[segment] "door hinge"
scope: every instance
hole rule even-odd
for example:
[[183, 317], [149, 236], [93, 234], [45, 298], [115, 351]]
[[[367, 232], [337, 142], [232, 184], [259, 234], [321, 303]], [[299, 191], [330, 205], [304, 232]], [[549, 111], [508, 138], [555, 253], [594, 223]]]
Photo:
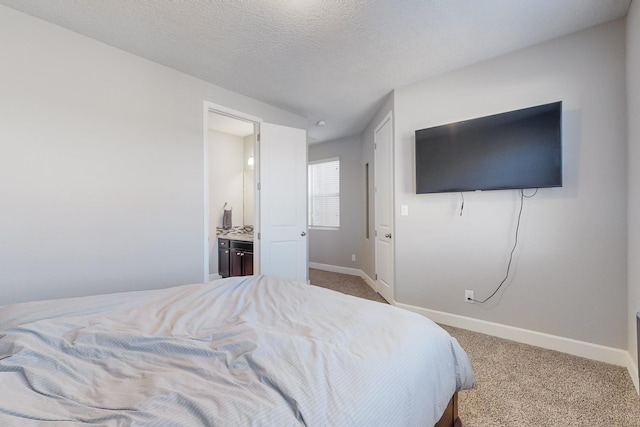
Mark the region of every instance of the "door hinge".
[[374, 143], [374, 150], [377, 149], [377, 145], [378, 144]]
[[257, 190], [261, 190], [261, 183], [257, 183]]
[[375, 276], [375, 280], [378, 280], [378, 276], [376, 272]]
[[261, 240], [261, 234], [259, 231], [257, 234], [257, 239], [260, 240]]
[[374, 230], [374, 236], [378, 237], [377, 236], [377, 230]]
[[260, 142], [261, 140], [261, 135], [259, 132], [257, 135], [257, 141]]

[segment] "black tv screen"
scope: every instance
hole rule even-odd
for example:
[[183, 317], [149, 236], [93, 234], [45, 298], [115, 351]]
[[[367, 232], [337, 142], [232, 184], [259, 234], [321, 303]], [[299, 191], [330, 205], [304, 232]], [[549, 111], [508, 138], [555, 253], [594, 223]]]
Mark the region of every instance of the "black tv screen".
[[547, 104], [415, 131], [416, 169], [416, 193], [460, 192], [465, 191], [557, 187], [562, 187], [562, 164], [561, 139], [562, 102]]

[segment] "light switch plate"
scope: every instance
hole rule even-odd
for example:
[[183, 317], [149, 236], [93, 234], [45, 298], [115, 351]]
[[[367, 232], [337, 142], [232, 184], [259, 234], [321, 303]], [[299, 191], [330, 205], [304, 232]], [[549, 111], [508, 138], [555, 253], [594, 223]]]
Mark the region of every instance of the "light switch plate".
[[408, 216], [408, 205], [401, 205], [401, 216]]

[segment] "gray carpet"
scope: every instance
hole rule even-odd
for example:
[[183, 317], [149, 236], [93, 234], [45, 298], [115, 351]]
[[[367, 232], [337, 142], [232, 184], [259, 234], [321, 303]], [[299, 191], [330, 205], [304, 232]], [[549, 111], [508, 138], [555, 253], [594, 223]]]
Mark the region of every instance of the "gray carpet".
[[[501, 426], [518, 427], [569, 426], [592, 427], [640, 427], [640, 399], [625, 368], [594, 361], [461, 329], [442, 325], [467, 351], [476, 375], [477, 389], [459, 393], [460, 415], [465, 427], [484, 427]], [[312, 284], [380, 302], [385, 301], [377, 294], [359, 277], [310, 269], [310, 280]]]
[[360, 278], [356, 276], [349, 275], [330, 272], [314, 269], [309, 269], [309, 275], [311, 284], [347, 294], [352, 295], [371, 300], [386, 303], [386, 301]]

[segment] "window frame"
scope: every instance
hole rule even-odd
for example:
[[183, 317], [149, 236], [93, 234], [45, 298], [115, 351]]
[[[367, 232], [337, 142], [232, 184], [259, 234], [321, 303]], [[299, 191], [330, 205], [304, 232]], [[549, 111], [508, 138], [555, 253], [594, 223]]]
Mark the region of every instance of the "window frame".
[[[309, 229], [318, 230], [339, 230], [341, 221], [341, 210], [340, 206], [341, 196], [341, 188], [340, 157], [331, 157], [333, 158], [328, 158], [311, 161], [309, 161], [307, 166], [308, 186], [307, 204], [308, 210], [308, 225]], [[312, 201], [314, 196], [311, 190], [312, 185], [311, 174], [311, 166], [323, 163], [330, 163], [333, 162], [338, 162], [338, 194], [337, 192], [338, 200], [338, 226], [332, 225], [329, 226], [325, 225], [316, 225], [312, 224]]]

